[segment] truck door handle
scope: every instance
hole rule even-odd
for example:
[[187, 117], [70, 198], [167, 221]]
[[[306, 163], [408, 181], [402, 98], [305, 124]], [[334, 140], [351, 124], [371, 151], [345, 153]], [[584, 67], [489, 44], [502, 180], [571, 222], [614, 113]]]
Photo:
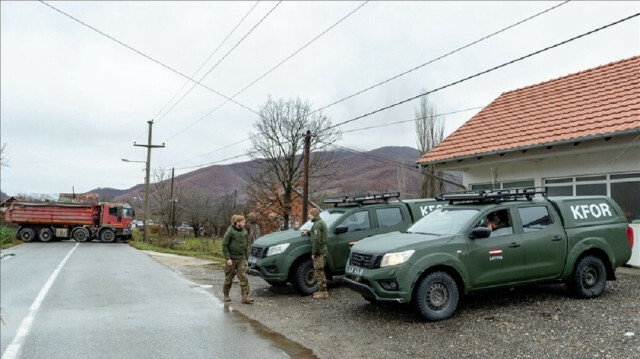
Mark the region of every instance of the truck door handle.
[[521, 246], [521, 244], [519, 243], [513, 242], [509, 244], [508, 247], [513, 248], [517, 248]]
[[558, 241], [562, 240], [562, 236], [558, 235], [557, 235], [553, 237], [552, 236], [552, 241]]

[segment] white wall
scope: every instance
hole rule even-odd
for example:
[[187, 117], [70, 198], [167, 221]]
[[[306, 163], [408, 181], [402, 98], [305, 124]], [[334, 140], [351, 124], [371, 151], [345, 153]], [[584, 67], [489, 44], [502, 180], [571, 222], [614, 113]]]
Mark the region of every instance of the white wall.
[[468, 158], [460, 162], [448, 163], [437, 167], [446, 170], [463, 170], [463, 183], [468, 189], [470, 184], [485, 183], [494, 181], [501, 182], [534, 179], [536, 186], [542, 186], [542, 178], [552, 178], [640, 171], [640, 141], [637, 134], [632, 134], [611, 139], [607, 141], [600, 139], [585, 142], [575, 145], [571, 143], [563, 145], [523, 151], [508, 152], [503, 155], [496, 154], [486, 155], [479, 158]]
[[632, 249], [632, 256], [628, 263], [626, 263], [632, 266], [639, 267], [640, 267], [640, 224], [630, 224], [630, 226], [633, 230], [634, 236], [634, 245]]

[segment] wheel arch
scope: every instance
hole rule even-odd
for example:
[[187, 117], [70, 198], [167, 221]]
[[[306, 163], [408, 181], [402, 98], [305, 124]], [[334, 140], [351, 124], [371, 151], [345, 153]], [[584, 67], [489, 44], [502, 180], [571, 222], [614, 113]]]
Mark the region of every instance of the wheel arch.
[[591, 255], [596, 257], [600, 259], [604, 263], [607, 275], [607, 280], [615, 280], [615, 272], [613, 268], [612, 264], [607, 253], [603, 249], [599, 248], [591, 248], [584, 251], [577, 256], [571, 267], [572, 268], [571, 273], [574, 273], [579, 262], [585, 257]]
[[419, 274], [413, 282], [411, 289], [411, 301], [413, 301], [415, 297], [416, 292], [418, 285], [425, 277], [434, 272], [442, 271], [446, 273], [452, 277], [458, 286], [458, 290], [461, 294], [465, 293], [465, 283], [463, 277], [459, 271], [451, 265], [443, 264], [438, 264], [425, 269], [421, 272]]

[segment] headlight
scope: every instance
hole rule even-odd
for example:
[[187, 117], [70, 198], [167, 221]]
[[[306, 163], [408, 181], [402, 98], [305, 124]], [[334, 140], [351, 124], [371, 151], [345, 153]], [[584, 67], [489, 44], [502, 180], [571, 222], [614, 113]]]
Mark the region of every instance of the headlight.
[[287, 249], [290, 244], [291, 243], [286, 243], [278, 245], [269, 247], [266, 254], [267, 257], [272, 255], [279, 254], [283, 252]]
[[384, 255], [381, 262], [380, 267], [393, 266], [402, 264], [409, 260], [409, 259], [416, 250], [408, 250], [408, 251], [392, 253], [388, 253]]

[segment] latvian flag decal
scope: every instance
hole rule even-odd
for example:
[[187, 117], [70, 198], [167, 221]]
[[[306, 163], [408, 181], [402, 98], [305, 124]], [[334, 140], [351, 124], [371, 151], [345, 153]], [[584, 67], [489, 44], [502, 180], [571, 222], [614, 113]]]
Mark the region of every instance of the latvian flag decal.
[[502, 254], [503, 256], [503, 252], [501, 248], [490, 248], [489, 251], [489, 258], [491, 261], [495, 260], [499, 260], [503, 259]]

